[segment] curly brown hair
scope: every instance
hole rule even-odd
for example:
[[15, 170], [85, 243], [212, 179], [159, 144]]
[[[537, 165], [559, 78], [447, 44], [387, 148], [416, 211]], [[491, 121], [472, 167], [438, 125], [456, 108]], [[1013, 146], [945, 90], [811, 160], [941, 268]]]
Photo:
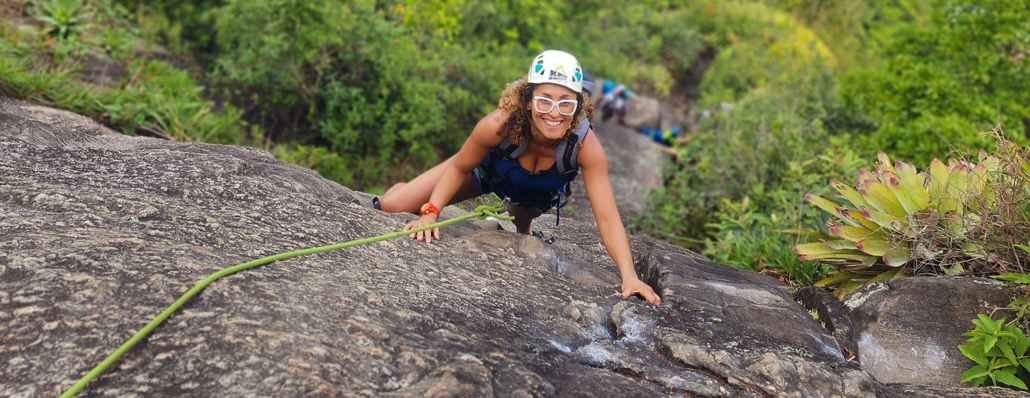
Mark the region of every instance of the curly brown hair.
[[[525, 106], [531, 102], [536, 84], [529, 84], [524, 77], [506, 86], [498, 103], [498, 107], [509, 115], [496, 134], [507, 137], [514, 145], [519, 146], [530, 139], [532, 126]], [[570, 125], [563, 138], [567, 140], [570, 132], [575, 131], [580, 121], [580, 116], [585, 116], [589, 121], [593, 116], [593, 106], [587, 92], [577, 93], [577, 108]]]

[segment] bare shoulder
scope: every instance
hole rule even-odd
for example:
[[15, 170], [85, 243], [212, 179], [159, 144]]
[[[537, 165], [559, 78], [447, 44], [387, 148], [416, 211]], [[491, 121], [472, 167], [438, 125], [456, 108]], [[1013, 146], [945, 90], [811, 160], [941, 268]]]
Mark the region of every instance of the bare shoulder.
[[491, 130], [496, 133], [507, 119], [508, 117], [508, 113], [500, 109], [496, 109], [481, 119], [477, 124], [476, 129], [484, 129]]
[[478, 144], [488, 147], [494, 147], [501, 144], [505, 138], [497, 134], [507, 118], [507, 112], [497, 109], [484, 117], [477, 123], [471, 135], [471, 139]]

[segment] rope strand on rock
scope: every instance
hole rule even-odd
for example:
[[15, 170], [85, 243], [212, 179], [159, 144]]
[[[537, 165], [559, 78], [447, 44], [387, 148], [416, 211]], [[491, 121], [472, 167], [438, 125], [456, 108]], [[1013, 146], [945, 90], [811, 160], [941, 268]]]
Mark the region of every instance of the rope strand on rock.
[[241, 271], [276, 261], [304, 255], [319, 253], [393, 238], [446, 225], [474, 217], [481, 219], [492, 217], [502, 220], [511, 220], [515, 217], [503, 216], [497, 214], [505, 211], [503, 202], [495, 206], [482, 205], [477, 207], [473, 213], [411, 230], [405, 230], [379, 236], [336, 244], [279, 254], [240, 264], [215, 272], [191, 288], [170, 306], [144, 327], [70, 388], [62, 394], [60, 398], [70, 398], [80, 391], [93, 379], [102, 373], [125, 353], [167, 319], [179, 308], [211, 283], [225, 276]]

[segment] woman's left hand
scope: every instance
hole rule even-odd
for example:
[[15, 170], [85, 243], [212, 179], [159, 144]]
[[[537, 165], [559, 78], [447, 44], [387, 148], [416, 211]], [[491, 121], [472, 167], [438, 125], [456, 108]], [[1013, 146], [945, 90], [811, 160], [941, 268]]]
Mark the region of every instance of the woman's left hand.
[[624, 280], [622, 284], [622, 295], [625, 297], [629, 297], [635, 294], [639, 294], [647, 301], [657, 305], [661, 305], [661, 299], [654, 291], [652, 287], [642, 281], [638, 278], [634, 278], [631, 280]]

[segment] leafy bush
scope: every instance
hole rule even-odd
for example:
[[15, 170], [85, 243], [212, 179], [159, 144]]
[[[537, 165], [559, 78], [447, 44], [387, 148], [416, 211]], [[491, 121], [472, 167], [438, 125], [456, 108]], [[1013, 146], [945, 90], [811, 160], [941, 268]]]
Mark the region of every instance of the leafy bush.
[[240, 121], [241, 111], [228, 104], [217, 111], [213, 102], [205, 99], [203, 87], [198, 85], [187, 72], [176, 68], [165, 62], [136, 59], [129, 64], [129, 69], [140, 73], [137, 78], [129, 80], [115, 90], [100, 90], [95, 99], [104, 112], [100, 117], [115, 126], [123, 126], [124, 131], [131, 134], [139, 130], [173, 140], [233, 144], [241, 144], [243, 137]]
[[978, 319], [971, 321], [977, 328], [962, 335], [970, 337], [963, 345], [958, 346], [961, 352], [968, 358], [974, 361], [976, 365], [964, 373], [961, 378], [962, 383], [969, 382], [973, 388], [983, 385], [1006, 385], [1027, 390], [1027, 385], [1017, 374], [1025, 375], [1030, 369], [1030, 357], [1026, 354], [1030, 345], [1030, 341], [1019, 328], [1002, 318], [996, 321], [985, 315], [979, 314]]
[[768, 268], [787, 275], [793, 280], [802, 284], [810, 284], [826, 274], [826, 270], [814, 261], [801, 261], [790, 250], [790, 245], [799, 242], [800, 237], [790, 237], [780, 233], [784, 224], [790, 223], [777, 213], [769, 215], [756, 213], [757, 208], [746, 196], [741, 202], [725, 200], [720, 205], [720, 210], [716, 215], [718, 221], [707, 226], [713, 231], [714, 238], [706, 238], [701, 253], [715, 261], [747, 270], [758, 271]]
[[875, 68], [880, 66], [880, 56], [878, 52], [881, 47], [893, 41], [897, 30], [915, 26], [925, 26], [932, 7], [930, 1], [920, 0], [872, 0], [848, 1], [797, 0], [772, 0], [765, 3], [796, 16], [799, 22], [814, 32], [833, 54], [837, 64], [836, 70], [844, 72], [859, 69]]
[[[197, 83], [188, 72], [173, 67], [167, 62], [142, 58], [130, 60], [132, 48], [138, 40], [138, 31], [125, 21], [125, 11], [105, 1], [51, 0], [24, 9], [43, 23], [43, 30], [37, 30], [29, 24], [16, 29], [5, 23], [0, 26], [0, 93], [69, 110], [91, 117], [129, 134], [140, 132], [176, 140], [224, 143], [240, 143], [243, 137], [239, 111], [231, 106], [219, 107], [205, 97], [204, 88]], [[82, 82], [83, 61], [88, 57], [102, 57], [106, 55], [127, 68], [131, 75], [114, 87], [96, 87]]]
[[[973, 388], [984, 385], [1006, 385], [1027, 390], [1026, 380], [1030, 369], [1030, 358], [1027, 354], [1030, 341], [1022, 330], [1026, 327], [1025, 318], [1029, 312], [1030, 294], [1017, 297], [1006, 309], [999, 308], [994, 311], [1013, 311], [1017, 314], [1012, 321], [1006, 322], [1006, 317], [995, 321], [989, 316], [981, 314], [971, 322], [977, 327], [963, 335], [971, 338], [957, 348], [966, 356], [977, 364], [962, 375], [961, 382], [969, 382]], [[992, 278], [1016, 283], [1024, 287], [1030, 284], [1030, 275], [1017, 273], [1006, 273]], [[1015, 245], [1022, 250], [1030, 254], [1030, 245]], [[1030, 171], [1030, 164], [1026, 164], [1028, 171]]]
[[1025, 56], [1030, 47], [1027, 43], [1030, 20], [1027, 13], [1030, 1], [986, 0], [963, 4], [939, 0], [934, 3], [930, 26], [898, 30], [898, 38], [886, 46], [882, 56], [885, 60], [883, 67], [859, 71], [842, 76], [841, 97], [846, 106], [867, 115], [879, 128], [873, 134], [858, 137], [857, 143], [871, 151], [880, 150], [920, 163], [953, 149], [989, 149], [992, 145], [991, 139], [980, 134], [1002, 123], [1013, 140], [1024, 143], [1030, 119], [1030, 73], [1030, 58]]
[[[851, 152], [849, 138], [830, 136], [823, 122], [833, 101], [833, 57], [811, 32], [798, 24], [791, 16], [757, 3], [733, 2], [710, 2], [699, 8], [701, 14], [694, 16], [708, 45], [716, 49], [717, 57], [702, 81], [702, 102], [707, 108], [695, 134], [688, 136], [680, 149], [679, 166], [668, 172], [666, 188], [655, 191], [650, 200], [651, 213], [634, 222], [633, 227], [701, 252], [718, 261], [756, 270], [769, 266], [800, 281], [810, 281], [823, 275], [822, 267], [812, 262], [799, 262], [786, 248], [796, 244], [798, 237], [784, 237], [779, 230], [801, 230], [802, 214], [807, 212], [801, 202], [805, 191], [829, 178], [840, 178], [861, 163]], [[731, 103], [733, 107], [725, 107], [721, 102]]]
[[724, 199], [715, 215], [717, 221], [707, 225], [711, 238], [706, 238], [704, 248], [701, 253], [720, 262], [755, 271], [768, 267], [789, 276], [796, 282], [808, 285], [825, 276], [829, 268], [815, 261], [805, 261], [798, 258], [790, 248], [807, 240], [810, 234], [802, 231], [818, 228], [824, 215], [818, 210], [802, 205], [804, 193], [822, 189], [822, 184], [828, 179], [850, 173], [864, 165], [864, 161], [845, 148], [826, 149], [823, 154], [810, 159], [790, 161], [781, 183], [769, 192], [757, 191], [753, 193], [774, 200], [761, 211], [747, 196], [739, 202]]
[[[755, 269], [766, 263], [801, 280], [812, 278], [817, 267], [806, 265], [799, 268], [795, 259], [783, 249], [794, 244], [794, 239], [781, 237], [777, 230], [799, 228], [800, 214], [805, 212], [801, 202], [803, 193], [830, 178], [839, 178], [854, 170], [856, 158], [849, 151], [847, 138], [828, 136], [817, 116], [823, 114], [821, 99], [804, 85], [781, 91], [756, 90], [732, 109], [703, 120], [698, 129], [679, 150], [680, 165], [670, 169], [665, 188], [654, 191], [649, 202], [651, 212], [633, 223], [633, 227], [704, 253], [723, 262]], [[742, 222], [739, 218], [748, 213], [752, 213], [755, 223]]]
[[602, 76], [626, 83], [636, 92], [663, 98], [667, 97], [693, 77], [690, 70], [707, 45], [696, 22], [705, 5], [696, 2], [664, 1], [657, 0], [628, 2], [614, 6], [610, 2], [593, 0], [577, 2], [569, 6], [564, 15], [574, 15], [573, 47], [585, 68], [595, 76]]
[[713, 30], [705, 34], [706, 39], [717, 49], [717, 56], [709, 71], [704, 75], [702, 85], [702, 106], [713, 106], [725, 101], [734, 103], [771, 90], [783, 93], [797, 86], [805, 87], [791, 94], [807, 94], [830, 95], [835, 83], [830, 76], [830, 69], [836, 64], [835, 57], [816, 35], [790, 15], [760, 3], [742, 2], [715, 2], [707, 24], [711, 24]]
[[[217, 48], [213, 78], [228, 100], [252, 111], [245, 116], [276, 142], [292, 142], [306, 146], [326, 146], [326, 151], [338, 154], [329, 174], [357, 189], [383, 185], [399, 164], [406, 163], [419, 170], [455, 151], [481, 115], [484, 105], [491, 105], [505, 83], [518, 76], [522, 63], [489, 67], [486, 58], [469, 54], [451, 41], [461, 10], [447, 2], [377, 4], [370, 2], [305, 1], [279, 0], [267, 2], [231, 1], [212, 11]], [[490, 78], [494, 83], [484, 91], [482, 81]], [[472, 67], [483, 67], [494, 72], [485, 74]]]
[[819, 212], [803, 206], [803, 193], [821, 189], [826, 180], [846, 176], [866, 164], [848, 148], [846, 139], [826, 135], [817, 125], [803, 125], [805, 118], [800, 115], [771, 111], [784, 104], [771, 97], [764, 105], [750, 103], [734, 109], [729, 116], [718, 116], [710, 130], [703, 127], [689, 144], [680, 149], [680, 165], [673, 168], [674, 174], [666, 179], [666, 186], [653, 192], [649, 202], [652, 212], [634, 222], [633, 227], [701, 252], [721, 262], [756, 270], [767, 265], [802, 282], [818, 277], [822, 271], [811, 262], [800, 264], [788, 248], [798, 243], [798, 238], [785, 236], [779, 232], [816, 228]]
[[195, 57], [202, 67], [209, 66], [214, 49], [213, 15], [208, 11], [224, 5], [224, 1], [220, 0], [117, 0], [117, 7], [122, 7], [133, 13], [141, 37], [149, 43], [166, 45], [178, 57]]

